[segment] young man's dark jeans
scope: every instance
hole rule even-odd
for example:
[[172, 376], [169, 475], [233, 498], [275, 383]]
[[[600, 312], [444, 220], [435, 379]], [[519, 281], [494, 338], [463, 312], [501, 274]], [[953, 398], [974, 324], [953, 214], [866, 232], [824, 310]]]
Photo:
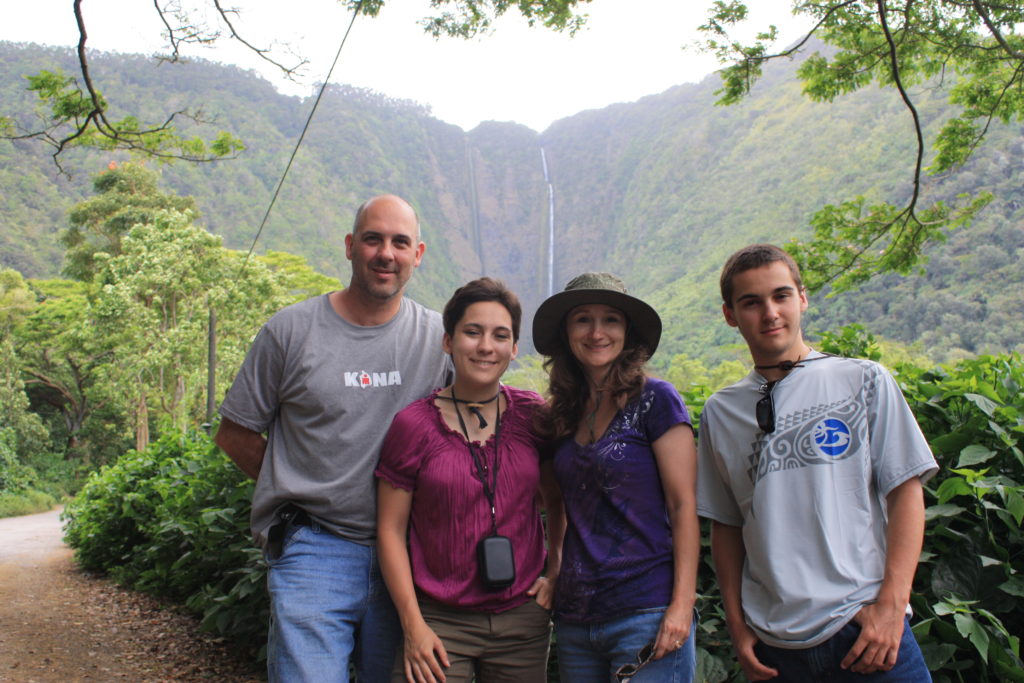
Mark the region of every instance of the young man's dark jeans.
[[927, 683], [932, 680], [918, 645], [906, 619], [896, 664], [892, 670], [868, 674], [862, 674], [840, 668], [840, 663], [852, 647], [860, 632], [860, 626], [852, 621], [847, 624], [833, 637], [820, 645], [808, 649], [794, 650], [773, 647], [759, 642], [755, 647], [755, 653], [762, 663], [778, 670], [781, 674], [769, 683]]

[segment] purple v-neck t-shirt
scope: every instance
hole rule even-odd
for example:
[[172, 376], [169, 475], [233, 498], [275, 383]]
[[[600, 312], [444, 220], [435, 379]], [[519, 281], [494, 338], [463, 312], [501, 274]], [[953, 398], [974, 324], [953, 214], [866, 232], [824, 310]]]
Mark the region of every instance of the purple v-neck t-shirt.
[[554, 470], [563, 495], [568, 521], [561, 568], [555, 600], [556, 617], [571, 623], [601, 622], [642, 610], [667, 606], [672, 596], [673, 572], [672, 536], [662, 485], [652, 444], [674, 425], [691, 423], [688, 411], [674, 386], [663, 380], [648, 378], [639, 398], [631, 402], [615, 416], [604, 434], [595, 444], [579, 445], [572, 436], [559, 443], [554, 456]]

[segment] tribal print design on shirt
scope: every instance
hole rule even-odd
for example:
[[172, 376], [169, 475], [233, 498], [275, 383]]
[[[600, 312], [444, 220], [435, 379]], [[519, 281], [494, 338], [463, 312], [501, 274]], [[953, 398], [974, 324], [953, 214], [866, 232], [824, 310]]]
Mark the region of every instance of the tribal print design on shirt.
[[830, 403], [810, 406], [787, 413], [779, 411], [779, 407], [801, 401], [799, 396], [787, 401], [780, 400], [780, 389], [785, 390], [785, 381], [775, 388], [774, 399], [776, 403], [777, 425], [773, 434], [758, 433], [758, 438], [752, 445], [753, 450], [748, 457], [749, 467], [747, 471], [753, 485], [773, 472], [817, 465], [829, 465], [849, 458], [863, 449], [868, 433], [866, 405], [872, 404], [878, 389], [878, 376], [864, 372], [864, 380], [858, 393]]

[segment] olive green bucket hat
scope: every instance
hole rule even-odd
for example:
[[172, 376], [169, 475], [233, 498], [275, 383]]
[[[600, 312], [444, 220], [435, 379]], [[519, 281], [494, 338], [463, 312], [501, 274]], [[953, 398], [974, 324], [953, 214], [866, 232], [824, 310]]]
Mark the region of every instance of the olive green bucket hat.
[[586, 304], [603, 304], [621, 310], [628, 319], [630, 328], [653, 356], [661, 337], [662, 324], [657, 312], [645, 302], [628, 294], [627, 289], [620, 279], [609, 273], [593, 272], [582, 274], [572, 279], [562, 291], [551, 296], [541, 304], [533, 319], [533, 343], [538, 352], [549, 356], [554, 354], [562, 343], [564, 317], [575, 307]]

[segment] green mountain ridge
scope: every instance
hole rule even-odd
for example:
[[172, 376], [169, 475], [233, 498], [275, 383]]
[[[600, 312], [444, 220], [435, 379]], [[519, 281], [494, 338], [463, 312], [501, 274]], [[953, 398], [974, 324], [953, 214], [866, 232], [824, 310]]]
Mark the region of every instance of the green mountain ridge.
[[[441, 306], [455, 286], [482, 273], [503, 278], [524, 298], [527, 331], [532, 312], [547, 293], [548, 197], [541, 155], [543, 149], [554, 194], [554, 289], [583, 270], [612, 270], [661, 311], [666, 327], [659, 363], [678, 353], [714, 359], [720, 346], [739, 339], [721, 320], [716, 282], [721, 263], [732, 250], [752, 241], [781, 242], [810, 235], [809, 218], [815, 209], [859, 194], [898, 201], [909, 193], [913, 156], [909, 117], [894, 91], [866, 89], [827, 105], [808, 102], [794, 77], [795, 63], [773, 64], [745, 103], [731, 107], [714, 106], [718, 77], [557, 121], [542, 133], [511, 123], [485, 123], [467, 132], [431, 117], [425, 106], [346, 86], [330, 86], [256, 248], [303, 254], [318, 270], [348, 281], [342, 238], [360, 201], [380, 191], [405, 195], [419, 210], [428, 250], [410, 293], [431, 306]], [[973, 227], [952, 233], [947, 244], [931, 249], [932, 262], [924, 275], [879, 277], [858, 291], [812, 302], [811, 332], [857, 321], [876, 334], [921, 347], [934, 356], [1024, 348], [1024, 299], [1020, 264], [1024, 248], [1024, 126], [996, 126], [968, 166], [950, 178], [929, 178], [925, 196], [952, 200], [961, 192], [987, 189], [997, 196]], [[179, 163], [163, 168], [163, 187], [195, 197], [205, 226], [234, 248], [248, 249], [313, 100], [282, 95], [253, 73], [207, 62], [160, 66], [142, 55], [93, 54], [94, 79], [113, 104], [161, 121], [167, 110], [198, 106], [218, 124], [197, 131], [206, 135], [227, 128], [248, 145], [238, 160], [198, 165]], [[35, 278], [57, 275], [62, 255], [55, 235], [67, 225], [66, 209], [89, 194], [92, 176], [123, 155], [74, 149], [61, 158], [72, 179], [59, 176], [45, 147], [30, 141], [0, 142], [0, 263]], [[0, 42], [0, 115], [17, 115], [26, 127], [36, 106], [22, 76], [47, 68], [74, 72], [71, 50]], [[929, 133], [946, 105], [930, 84], [913, 92]]]

